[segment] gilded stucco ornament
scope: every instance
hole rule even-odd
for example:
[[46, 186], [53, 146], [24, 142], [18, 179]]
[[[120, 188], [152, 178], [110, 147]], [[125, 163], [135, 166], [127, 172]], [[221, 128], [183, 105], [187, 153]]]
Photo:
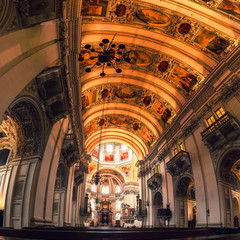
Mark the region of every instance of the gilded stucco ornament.
[[[184, 63], [167, 55], [160, 52], [156, 52], [156, 50], [132, 44], [126, 44], [126, 49], [122, 59], [120, 63], [122, 69], [129, 69], [138, 71], [143, 73], [147, 73], [163, 79], [168, 82], [174, 87], [184, 96], [188, 96], [200, 86], [204, 80], [204, 77], [197, 71], [193, 69]], [[91, 65], [95, 64], [94, 60], [89, 59], [96, 54], [89, 51], [83, 50], [81, 54], [83, 54], [85, 60], [79, 64], [80, 71], [83, 75], [85, 67]], [[92, 44], [94, 48], [97, 47], [97, 43]], [[97, 66], [94, 68], [98, 68]]]
[[[152, 131], [144, 124], [139, 120], [128, 116], [122, 115], [105, 115], [104, 117], [100, 117], [96, 118], [85, 126], [84, 132], [85, 136], [86, 139], [90, 137], [93, 133], [102, 129], [109, 128], [107, 129], [116, 128], [122, 128], [127, 130], [133, 134], [135, 134], [141, 138], [149, 148], [152, 147], [156, 140], [156, 137]], [[135, 131], [132, 127], [134, 123], [138, 123], [140, 129], [136, 130]], [[103, 120], [104, 118], [104, 123], [101, 127], [99, 124], [102, 118]]]
[[[217, 60], [223, 59], [229, 51], [234, 48], [236, 44], [235, 40], [217, 31], [211, 26], [207, 26], [190, 18], [170, 10], [153, 5], [131, 1], [118, 1], [114, 0], [109, 2], [108, 10], [104, 19], [95, 16], [89, 17], [84, 17], [83, 22], [111, 22], [125, 24], [132, 26], [137, 26], [144, 29], [173, 37], [182, 42], [186, 42], [195, 48], [204, 51], [204, 52]], [[209, 38], [209, 42], [199, 42], [199, 37], [206, 37], [206, 34], [210, 34], [210, 31], [214, 37]], [[116, 14], [118, 5], [120, 12]], [[219, 2], [213, 6], [221, 5]], [[216, 12], [220, 10], [215, 7]], [[211, 8], [213, 4], [208, 4]], [[234, 17], [238, 16], [236, 12]], [[222, 0], [227, 1], [229, 0]]]
[[[82, 103], [83, 101], [82, 108], [84, 114], [89, 108], [95, 105], [102, 104], [103, 100], [101, 96], [101, 92], [105, 89], [108, 89], [108, 97], [104, 101], [104, 103], [109, 103], [114, 102], [125, 103], [139, 107], [140, 107], [148, 111], [153, 115], [160, 120], [164, 119], [164, 121], [169, 123], [175, 117], [176, 113], [172, 106], [168, 103], [160, 96], [159, 96], [157, 92], [155, 93], [144, 88], [143, 88], [128, 84], [113, 83], [111, 84], [106, 84], [88, 89], [82, 93]], [[151, 100], [150, 104], [145, 103], [147, 95]], [[169, 115], [166, 119], [162, 116], [167, 113], [166, 112], [170, 111]]]
[[126, 0], [121, 1], [117, 0], [112, 0], [109, 5], [109, 15], [110, 21], [120, 23], [125, 23], [132, 22], [132, 21], [134, 17], [135, 8], [135, 4], [134, 2], [129, 0], [125, 1]]
[[10, 151], [10, 156], [8, 161], [11, 161], [15, 156], [17, 152], [18, 143], [19, 139], [18, 134], [19, 130], [17, 125], [13, 120], [11, 117], [7, 116], [0, 126], [0, 150], [6, 148], [12, 151]]
[[220, 13], [228, 16], [228, 17], [239, 21], [240, 19], [240, 14], [239, 10], [240, 8], [240, 4], [238, 0], [207, 0], [209, 1], [203, 0], [192, 0], [192, 1], [212, 9]]
[[29, 0], [18, 0], [18, 9], [22, 17], [27, 18], [30, 16], [30, 5], [28, 1]]

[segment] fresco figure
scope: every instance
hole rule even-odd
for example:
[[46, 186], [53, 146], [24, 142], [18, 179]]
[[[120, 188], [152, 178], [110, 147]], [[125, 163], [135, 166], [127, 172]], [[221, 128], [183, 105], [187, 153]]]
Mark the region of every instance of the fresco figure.
[[103, 16], [103, 18], [106, 14], [106, 12], [108, 1], [106, 0], [83, 0], [83, 4], [82, 13], [83, 16]]
[[237, 18], [240, 19], [240, 3], [234, 2], [228, 0], [224, 0], [218, 5], [218, 9]]
[[125, 15], [126, 11], [126, 6], [124, 4], [120, 4], [118, 5], [117, 5], [115, 13], [117, 17], [121, 17]]
[[170, 24], [171, 22], [170, 18], [164, 14], [158, 11], [147, 9], [142, 9], [138, 11], [137, 11], [136, 15], [138, 19], [145, 23], [152, 25], [166, 26]]

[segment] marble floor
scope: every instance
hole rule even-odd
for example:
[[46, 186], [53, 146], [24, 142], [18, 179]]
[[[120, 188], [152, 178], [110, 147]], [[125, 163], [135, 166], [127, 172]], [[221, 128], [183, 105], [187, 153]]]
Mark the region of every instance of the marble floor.
[[[175, 240], [183, 239], [186, 240], [215, 240], [219, 239], [224, 240], [240, 240], [240, 234], [226, 234], [228, 235], [212, 236], [194, 237], [175, 238], [171, 238], [169, 239]], [[14, 237], [0, 236], [0, 240], [42, 240], [38, 238], [26, 238]], [[112, 238], [110, 237], [108, 238], [91, 238], [85, 239], [79, 238], [79, 240], [102, 240], [112, 240]], [[131, 239], [123, 238], [113, 238], [116, 240], [129, 240]], [[154, 238], [151, 240], [159, 240], [155, 238]], [[70, 240], [72, 238], [70, 238], [66, 240]], [[145, 238], [141, 238], [144, 240]], [[131, 240], [133, 240], [132, 237]], [[147, 238], [147, 239], [151, 239], [149, 238]], [[166, 238], [168, 239], [170, 238]]]

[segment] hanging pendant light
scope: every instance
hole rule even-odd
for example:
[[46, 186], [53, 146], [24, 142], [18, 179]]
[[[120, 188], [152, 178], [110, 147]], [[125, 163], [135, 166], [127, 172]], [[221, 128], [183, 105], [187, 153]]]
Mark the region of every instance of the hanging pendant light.
[[[85, 72], [90, 73], [95, 66], [102, 66], [102, 71], [100, 74], [101, 78], [102, 77], [106, 76], [105, 69], [106, 66], [111, 67], [113, 67], [117, 73], [121, 73], [122, 71], [123, 70], [117, 67], [118, 63], [120, 63], [123, 55], [123, 50], [125, 49], [125, 45], [123, 44], [113, 44], [113, 41], [116, 35], [117, 34], [115, 34], [110, 42], [109, 39], [103, 39], [101, 43], [99, 43], [99, 45], [101, 49], [98, 51], [91, 46], [90, 44], [86, 44], [84, 47], [85, 49], [98, 54], [97, 56], [92, 56], [88, 59], [92, 60], [96, 59], [97, 60], [95, 64], [91, 67], [89, 67], [85, 68]], [[82, 62], [86, 60], [82, 54], [80, 54], [78, 60], [78, 61]]]

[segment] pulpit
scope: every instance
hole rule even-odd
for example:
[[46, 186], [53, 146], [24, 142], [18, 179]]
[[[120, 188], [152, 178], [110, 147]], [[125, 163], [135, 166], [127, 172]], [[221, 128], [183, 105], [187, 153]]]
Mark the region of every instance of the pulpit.
[[99, 219], [99, 226], [112, 226], [112, 218], [111, 203], [108, 201], [104, 201], [100, 202], [100, 210], [98, 211]]

